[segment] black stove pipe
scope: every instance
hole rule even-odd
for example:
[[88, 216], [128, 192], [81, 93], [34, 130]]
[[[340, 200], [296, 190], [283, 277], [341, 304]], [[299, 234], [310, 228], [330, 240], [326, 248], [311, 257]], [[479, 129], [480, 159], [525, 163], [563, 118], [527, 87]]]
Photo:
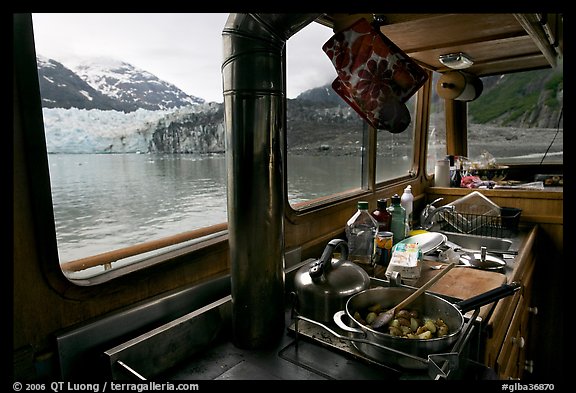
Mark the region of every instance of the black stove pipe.
[[274, 343], [284, 332], [284, 208], [285, 193], [282, 148], [286, 124], [285, 104], [286, 90], [284, 83], [285, 61], [285, 45], [287, 39], [317, 18], [321, 14], [230, 14], [223, 31], [223, 60], [222, 71], [225, 115], [228, 200], [228, 222], [231, 268], [232, 314], [233, 343], [240, 348], [259, 348]]

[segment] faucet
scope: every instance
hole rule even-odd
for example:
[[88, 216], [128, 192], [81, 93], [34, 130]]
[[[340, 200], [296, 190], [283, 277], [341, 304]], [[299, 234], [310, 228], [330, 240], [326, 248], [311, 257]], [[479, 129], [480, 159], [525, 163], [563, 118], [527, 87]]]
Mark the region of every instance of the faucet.
[[432, 206], [444, 198], [438, 198], [426, 206], [422, 211], [420, 217], [420, 224], [421, 228], [425, 230], [429, 230], [433, 227], [434, 223], [434, 217], [439, 213], [443, 211], [450, 211], [454, 212], [456, 207], [457, 206], [451, 205], [444, 205], [437, 208]]

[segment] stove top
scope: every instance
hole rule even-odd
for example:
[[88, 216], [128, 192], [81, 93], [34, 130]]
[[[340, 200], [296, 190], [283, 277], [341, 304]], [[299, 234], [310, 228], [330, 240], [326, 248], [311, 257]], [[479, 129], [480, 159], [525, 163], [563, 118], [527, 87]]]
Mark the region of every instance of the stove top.
[[[381, 373], [381, 377], [385, 376], [394, 379], [458, 379], [464, 372], [469, 362], [476, 362], [471, 357], [470, 345], [476, 328], [472, 322], [464, 332], [462, 338], [449, 353], [429, 355], [428, 359], [419, 358], [390, 348], [391, 353], [390, 362], [383, 361], [383, 357], [374, 358], [363, 352], [351, 338], [344, 336], [344, 332], [340, 333], [337, 327], [329, 327], [332, 332], [326, 330], [327, 326], [297, 317], [289, 327], [289, 331], [295, 338], [294, 342], [282, 351], [287, 352], [290, 346], [294, 347], [292, 351], [298, 352], [300, 345], [307, 345], [304, 343], [312, 343], [376, 369]], [[318, 362], [312, 362], [308, 365], [301, 363], [308, 363], [301, 355], [295, 361], [288, 356], [284, 356], [289, 360], [293, 361], [301, 366], [306, 366], [313, 371], [318, 371]], [[404, 355], [409, 366], [402, 367]]]
[[[472, 315], [466, 316], [461, 336], [448, 353], [438, 354], [430, 354], [426, 359], [376, 344], [369, 340], [353, 337], [347, 332], [341, 329], [334, 323], [327, 325], [298, 315], [296, 311], [292, 311], [292, 322], [288, 328], [289, 332], [296, 338], [292, 350], [297, 351], [299, 340], [313, 343], [366, 365], [377, 369], [388, 377], [400, 379], [452, 379], [459, 378], [465, 370], [469, 361], [475, 362], [469, 348], [475, 334], [480, 332], [481, 319], [477, 318], [479, 310], [476, 310]], [[390, 283], [379, 280], [373, 280], [371, 284], [389, 286]], [[318, 362], [308, 365], [312, 369], [318, 366]], [[297, 362], [306, 363], [300, 355]], [[284, 349], [288, 352], [288, 348]]]

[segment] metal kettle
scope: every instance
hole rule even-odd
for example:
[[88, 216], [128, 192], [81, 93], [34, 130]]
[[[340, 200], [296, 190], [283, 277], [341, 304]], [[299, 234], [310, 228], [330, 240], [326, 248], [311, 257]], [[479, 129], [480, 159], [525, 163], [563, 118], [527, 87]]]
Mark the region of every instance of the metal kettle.
[[[333, 323], [333, 316], [337, 312], [345, 309], [346, 301], [353, 295], [369, 288], [370, 284], [370, 278], [366, 271], [356, 264], [348, 260], [349, 249], [347, 242], [341, 239], [333, 239], [326, 246], [320, 259], [312, 262], [300, 268], [297, 272], [295, 278], [296, 302], [295, 309], [302, 316], [324, 323]], [[336, 260], [332, 258], [335, 251], [340, 251], [340, 258]]]

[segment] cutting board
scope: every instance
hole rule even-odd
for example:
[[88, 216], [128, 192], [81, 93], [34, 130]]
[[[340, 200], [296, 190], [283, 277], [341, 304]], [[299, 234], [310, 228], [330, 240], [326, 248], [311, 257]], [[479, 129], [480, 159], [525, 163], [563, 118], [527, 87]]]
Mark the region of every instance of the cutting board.
[[[507, 282], [505, 275], [497, 272], [464, 267], [454, 267], [427, 291], [464, 300], [486, 292], [498, 287]], [[420, 278], [415, 286], [419, 287], [441, 271], [432, 269], [429, 267], [441, 264], [440, 262], [424, 260]], [[482, 307], [478, 317], [484, 319], [494, 305], [493, 303]], [[467, 313], [472, 315], [472, 312]]]

